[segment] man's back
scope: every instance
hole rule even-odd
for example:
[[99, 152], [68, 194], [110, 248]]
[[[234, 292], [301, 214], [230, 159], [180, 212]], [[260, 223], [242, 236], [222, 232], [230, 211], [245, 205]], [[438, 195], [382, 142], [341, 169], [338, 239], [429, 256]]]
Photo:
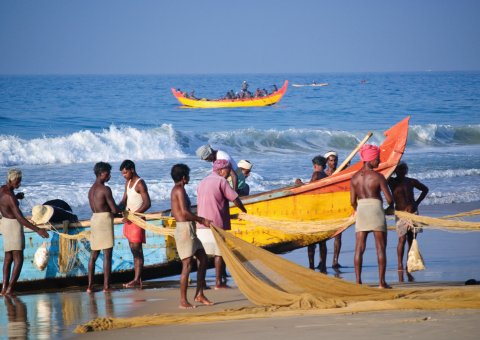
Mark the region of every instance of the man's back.
[[380, 193], [382, 189], [382, 184], [386, 185], [386, 181], [384, 177], [372, 170], [363, 168], [353, 176], [351, 181], [351, 185], [354, 189], [358, 199], [373, 198], [377, 199], [382, 200]]
[[92, 186], [89, 191], [88, 197], [92, 211], [97, 213], [102, 212], [110, 212], [111, 210], [109, 207], [107, 200], [107, 196], [110, 192], [108, 187], [102, 184], [96, 182]]

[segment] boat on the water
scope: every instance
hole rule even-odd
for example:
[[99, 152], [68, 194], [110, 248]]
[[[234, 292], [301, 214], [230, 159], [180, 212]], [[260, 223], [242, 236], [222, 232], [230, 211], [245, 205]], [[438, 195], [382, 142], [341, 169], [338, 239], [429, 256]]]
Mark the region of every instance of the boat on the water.
[[[357, 163], [331, 176], [318, 181], [298, 186], [292, 186], [243, 197], [242, 201], [250, 215], [281, 221], [288, 221], [293, 224], [300, 221], [322, 221], [346, 218], [352, 215], [353, 210], [350, 204], [350, 178], [363, 166], [362, 161]], [[65, 251], [65, 242], [61, 242], [57, 233], [51, 233], [51, 238], [46, 240], [25, 228], [25, 258], [17, 289], [22, 290], [32, 290], [73, 285], [85, 285], [87, 281], [87, 270], [90, 253], [90, 246], [88, 241], [84, 239], [70, 243], [70, 251]], [[307, 237], [302, 234], [290, 233], [266, 227], [233, 217], [231, 234], [276, 253], [281, 253], [295, 249], [333, 237], [344, 229], [320, 232]], [[145, 260], [143, 276], [144, 280], [180, 274], [181, 263], [176, 252], [174, 238], [147, 230], [146, 234], [147, 240], [144, 246], [144, 256]], [[386, 137], [381, 145], [380, 164], [376, 171], [388, 178], [394, 171], [403, 154], [407, 140], [409, 116], [383, 133]], [[115, 238], [112, 263], [112, 282], [125, 282], [133, 277], [133, 261], [128, 242], [122, 232], [122, 219], [115, 219]], [[153, 213], [146, 216], [148, 223], [159, 228], [175, 228], [174, 218], [168, 218], [168, 211], [161, 213]], [[49, 252], [49, 259], [45, 270], [41, 271], [35, 267], [33, 259], [36, 251], [44, 242]], [[90, 221], [87, 220], [65, 226], [63, 232], [74, 235], [89, 229]], [[96, 264], [97, 277], [102, 275], [102, 253]], [[241, 212], [234, 206], [230, 207], [231, 216], [237, 216]], [[4, 252], [0, 248], [0, 261], [3, 261]]]
[[182, 92], [172, 88], [172, 92], [176, 99], [184, 106], [198, 108], [222, 108], [245, 107], [249, 107], [270, 106], [280, 101], [286, 92], [288, 87], [288, 80], [286, 80], [281, 88], [274, 92], [268, 95], [260, 97], [229, 99], [208, 99], [204, 98], [200, 99], [186, 97]]
[[328, 83], [312, 83], [310, 84], [292, 84], [292, 87], [320, 87], [327, 86], [330, 84]]

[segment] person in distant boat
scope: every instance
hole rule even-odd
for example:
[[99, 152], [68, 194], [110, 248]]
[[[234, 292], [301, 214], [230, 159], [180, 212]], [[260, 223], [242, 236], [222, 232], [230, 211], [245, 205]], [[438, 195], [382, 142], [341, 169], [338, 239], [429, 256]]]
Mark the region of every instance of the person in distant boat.
[[[338, 154], [334, 151], [328, 151], [324, 156], [327, 162], [327, 168], [325, 172], [327, 176], [331, 176], [337, 170], [338, 160]], [[342, 233], [335, 236], [334, 245], [334, 250], [332, 264], [332, 269], [338, 269], [342, 267], [338, 262], [342, 244]], [[327, 253], [327, 248], [326, 241], [323, 241], [325, 248], [325, 253]], [[319, 246], [322, 247], [322, 241]]]
[[278, 85], [274, 84], [272, 85], [273, 89], [272, 93], [279, 91], [278, 90], [277, 86]]
[[[130, 160], [124, 160], [120, 166], [120, 170], [126, 181], [125, 186], [125, 191], [120, 206], [133, 213], [138, 213], [142, 214], [150, 208], [151, 202], [147, 186], [144, 180], [140, 178], [136, 171], [134, 162]], [[124, 236], [128, 239], [130, 248], [134, 259], [134, 279], [123, 285], [126, 288], [132, 288], [137, 287], [142, 288], [142, 274], [144, 263], [144, 258], [142, 244], [146, 242], [145, 230], [131, 221], [125, 220], [123, 231]]]
[[190, 93], [189, 98], [194, 99], [199, 99], [195, 96], [195, 92], [193, 89]]
[[393, 199], [386, 180], [382, 174], [375, 172], [374, 169], [378, 167], [380, 162], [380, 148], [377, 146], [366, 144], [360, 149], [360, 157], [363, 162], [363, 167], [352, 176], [350, 194], [351, 204], [355, 211], [356, 223], [355, 229], [356, 233], [356, 238], [354, 262], [356, 278], [357, 284], [362, 284], [361, 275], [363, 260], [363, 256], [366, 246], [366, 240], [369, 232], [374, 232], [379, 270], [379, 288], [391, 288], [385, 281], [386, 259], [387, 231], [382, 199], [381, 195], [382, 191], [390, 209], [393, 205]]
[[[22, 179], [22, 172], [18, 169], [10, 169], [7, 173], [7, 179], [6, 184], [0, 187], [0, 212], [2, 217], [0, 220], [0, 230], [3, 235], [4, 258], [3, 269], [3, 280], [2, 289], [0, 295], [10, 296], [14, 294], [14, 290], [22, 269], [24, 260], [25, 239], [23, 227], [24, 226], [32, 230], [42, 237], [47, 239], [49, 236], [48, 232], [44, 229], [37, 227], [26, 219], [19, 208], [19, 199], [24, 199], [24, 194], [19, 192], [15, 195], [14, 190], [20, 187]], [[13, 271], [11, 269], [13, 263]]]
[[[212, 173], [203, 179], [199, 184], [197, 188], [197, 193], [198, 215], [212, 221], [215, 226], [225, 230], [231, 230], [230, 218], [229, 201], [234, 203], [242, 212], [246, 213], [246, 210], [237, 193], [231, 188], [226, 179], [229, 175], [231, 171], [231, 166], [229, 161], [224, 159], [218, 159], [214, 161]], [[198, 225], [197, 234], [203, 245], [207, 254], [215, 256], [214, 260], [216, 273], [216, 278], [215, 289], [230, 288], [222, 277], [225, 272], [225, 265], [218, 245], [215, 240], [211, 229], [206, 225], [199, 223]]]
[[[236, 192], [238, 189], [238, 185], [239, 181], [236, 162], [233, 159], [227, 152], [220, 150], [214, 150], [211, 146], [207, 144], [200, 147], [196, 150], [196, 155], [202, 159], [208, 162], [214, 162], [215, 160], [222, 159], [229, 161], [231, 165], [231, 170], [229, 176], [230, 177], [229, 181], [232, 187]], [[240, 176], [243, 177], [243, 174]]]
[[91, 219], [91, 230], [90, 245], [91, 249], [90, 258], [88, 266], [88, 282], [87, 293], [93, 293], [93, 284], [95, 269], [95, 264], [101, 250], [103, 250], [103, 260], [104, 280], [103, 291], [107, 292], [111, 291], [110, 284], [110, 279], [112, 260], [112, 253], [114, 242], [113, 215], [120, 213], [120, 209], [116, 204], [113, 198], [111, 188], [105, 185], [111, 178], [111, 164], [103, 162], [97, 162], [94, 167], [94, 171], [96, 179], [88, 193], [89, 204], [93, 213]]
[[248, 196], [250, 192], [250, 188], [249, 186], [246, 182], [246, 178], [249, 176], [251, 171], [253, 167], [253, 164], [248, 160], [240, 160], [237, 165], [238, 167], [237, 171], [237, 175], [239, 179], [237, 193], [241, 196]]
[[175, 238], [176, 246], [179, 256], [182, 261], [182, 269], [180, 281], [180, 303], [179, 308], [189, 309], [195, 307], [187, 300], [187, 292], [189, 277], [191, 271], [193, 256], [195, 256], [198, 262], [197, 277], [197, 286], [193, 301], [208, 305], [213, 305], [214, 303], [207, 299], [203, 291], [206, 286], [205, 279], [208, 259], [204, 248], [201, 242], [197, 236], [196, 226], [196, 222], [201, 223], [206, 227], [211, 228], [212, 221], [196, 215], [191, 212], [191, 203], [184, 186], [189, 183], [190, 177], [190, 170], [188, 166], [184, 164], [175, 164], [171, 169], [171, 176], [175, 184], [171, 191], [171, 212], [176, 221]]
[[[428, 187], [416, 179], [407, 177], [408, 171], [408, 165], [404, 162], [400, 162], [397, 166], [395, 171], [396, 177], [391, 177], [388, 182], [390, 188], [392, 192], [395, 205], [395, 210], [418, 214], [418, 207], [427, 195], [429, 190]], [[398, 236], [397, 254], [398, 262], [399, 281], [403, 283], [403, 274], [404, 270], [403, 261], [405, 247], [405, 243], [408, 242], [408, 250], [410, 250], [413, 240], [417, 233], [423, 231], [410, 220], [404, 219], [396, 217], [396, 229]], [[415, 201], [414, 188], [421, 192], [418, 198]], [[407, 274], [409, 281], [413, 281], [413, 277], [407, 270]]]

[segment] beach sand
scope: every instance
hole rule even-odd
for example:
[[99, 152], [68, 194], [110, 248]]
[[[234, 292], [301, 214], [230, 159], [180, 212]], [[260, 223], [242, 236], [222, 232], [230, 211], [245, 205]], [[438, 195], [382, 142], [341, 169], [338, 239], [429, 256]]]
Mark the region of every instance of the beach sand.
[[[403, 339], [407, 338], [424, 339], [477, 339], [480, 329], [480, 310], [457, 309], [430, 311], [418, 310], [331, 314], [308, 316], [296, 315], [205, 323], [128, 328], [74, 335], [71, 336], [76, 339], [129, 339], [140, 336], [145, 338], [194, 339], [231, 339], [235, 340], [250, 339], [269, 339], [276, 338], [287, 339], [291, 338], [312, 339], [321, 337], [347, 339], [345, 338], [367, 339], [378, 338]], [[201, 306], [187, 312], [178, 309], [178, 289], [150, 290], [126, 292], [127, 295], [135, 296], [137, 301], [142, 301], [138, 307], [128, 312], [129, 316], [139, 316], [158, 313], [186, 313], [190, 315], [201, 313], [246, 307], [253, 307], [237, 288], [227, 290], [215, 291], [207, 291], [208, 297], [215, 300], [216, 305], [211, 307]], [[420, 288], [437, 286], [446, 287], [463, 285], [463, 283], [413, 283]], [[399, 284], [394, 287], [412, 287], [412, 284]], [[189, 289], [189, 296], [193, 295], [193, 288]]]
[[[0, 327], [0, 337], [20, 331], [34, 338], [113, 339], [129, 339], [140, 336], [148, 338], [197, 339], [234, 339], [297, 338], [306, 339], [322, 337], [369, 339], [373, 338], [460, 339], [478, 338], [480, 327], [480, 309], [408, 310], [354, 313], [341, 309], [321, 311], [314, 315], [297, 311], [289, 313], [276, 312], [268, 317], [223, 321], [128, 328], [82, 334], [72, 334], [75, 327], [97, 317], [123, 318], [157, 314], [191, 315], [254, 307], [237, 288], [225, 290], [205, 290], [207, 297], [216, 302], [214, 306], [200, 306], [195, 309], [186, 311], [178, 308], [179, 298], [178, 276], [145, 282], [143, 290], [122, 289], [120, 284], [115, 284], [113, 293], [106, 294], [100, 292], [85, 294], [85, 287], [76, 287], [58, 292], [50, 291], [20, 294], [17, 301], [0, 303], [1, 322]], [[398, 283], [394, 253], [396, 232], [389, 232], [389, 238], [387, 281], [395, 288], [463, 287], [467, 279], [480, 279], [479, 252], [480, 233], [450, 233], [442, 231], [425, 231], [421, 236], [421, 246], [426, 258], [427, 270], [414, 273], [417, 282]], [[426, 216], [439, 216], [478, 209], [479, 201], [469, 204], [423, 207], [421, 211]], [[352, 263], [353, 242], [350, 235], [344, 235], [344, 243], [340, 262], [346, 266], [339, 277], [351, 282], [355, 278]], [[372, 238], [369, 243], [364, 271], [366, 284], [375, 288], [378, 278]], [[283, 256], [301, 264], [306, 261], [306, 249], [301, 249]], [[214, 278], [213, 270], [209, 270], [206, 283], [212, 286]], [[195, 289], [193, 281], [188, 294], [191, 303]], [[329, 267], [329, 276], [334, 272]], [[329, 241], [329, 252], [333, 246]], [[197, 278], [194, 272], [190, 278]]]

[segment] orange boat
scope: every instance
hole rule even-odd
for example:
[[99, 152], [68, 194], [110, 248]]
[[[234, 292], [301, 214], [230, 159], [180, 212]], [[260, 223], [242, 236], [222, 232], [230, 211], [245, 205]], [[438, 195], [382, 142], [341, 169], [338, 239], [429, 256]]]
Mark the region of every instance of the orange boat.
[[269, 95], [262, 97], [235, 99], [221, 99], [217, 100], [203, 99], [197, 99], [185, 97], [183, 93], [173, 88], [171, 90], [176, 99], [184, 106], [198, 108], [218, 108], [241, 107], [255, 107], [272, 105], [280, 101], [286, 92], [288, 85], [288, 80], [286, 80], [281, 88]]
[[[350, 217], [353, 212], [350, 202], [350, 181], [353, 175], [363, 166], [363, 162], [359, 162], [338, 173], [318, 181], [298, 186], [288, 187], [241, 198], [249, 215], [265, 217], [271, 220], [290, 221], [292, 225], [299, 221], [311, 221], [334, 220]], [[253, 244], [267, 248], [290, 250], [313, 243], [312, 238], [307, 238], [301, 234], [287, 234], [240, 220], [232, 220], [232, 233]], [[403, 154], [407, 141], [409, 116], [384, 133], [386, 138], [380, 146], [380, 164], [375, 170], [387, 178], [393, 173]], [[343, 229], [319, 234], [315, 236], [319, 241], [328, 239], [343, 231]], [[229, 209], [232, 215], [240, 213], [239, 209], [233, 206]]]

